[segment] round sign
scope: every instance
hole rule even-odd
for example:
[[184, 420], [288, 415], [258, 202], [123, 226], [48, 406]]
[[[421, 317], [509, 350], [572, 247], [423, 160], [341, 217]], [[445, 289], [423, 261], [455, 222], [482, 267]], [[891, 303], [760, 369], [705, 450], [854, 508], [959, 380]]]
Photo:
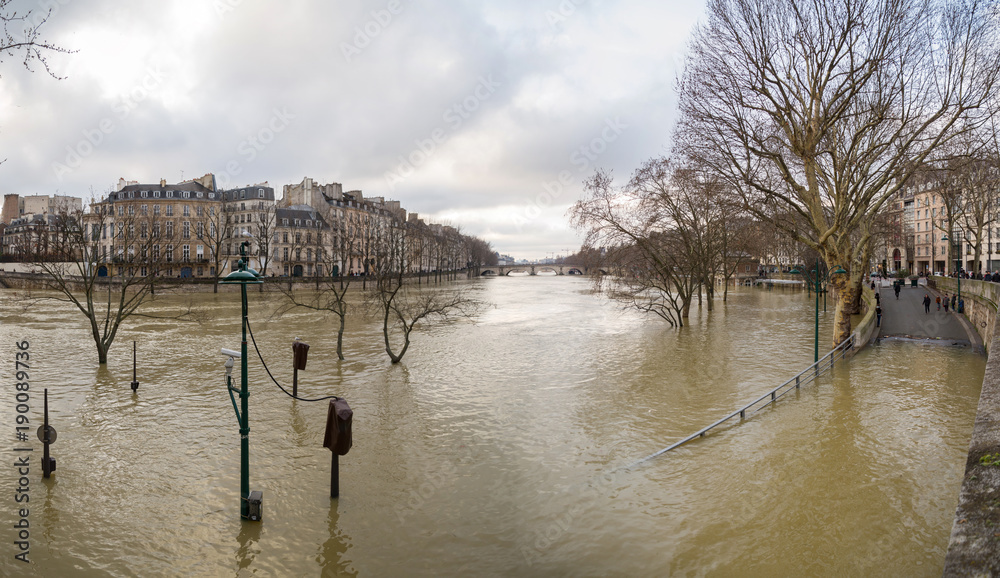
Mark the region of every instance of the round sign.
[[[57, 432], [52, 425], [47, 426], [48, 430], [48, 443], [55, 443], [57, 436]], [[39, 426], [37, 431], [37, 435], [40, 441], [44, 443], [46, 442], [46, 426]]]

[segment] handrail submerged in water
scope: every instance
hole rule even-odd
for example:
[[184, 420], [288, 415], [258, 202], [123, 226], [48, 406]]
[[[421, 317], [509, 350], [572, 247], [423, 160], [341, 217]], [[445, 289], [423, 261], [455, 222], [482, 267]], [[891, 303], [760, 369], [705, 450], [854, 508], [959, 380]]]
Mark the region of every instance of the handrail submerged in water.
[[[766, 402], [754, 411], [759, 411], [793, 389], [790, 385], [794, 383], [794, 390], [802, 385], [814, 380], [825, 371], [833, 368], [834, 364], [838, 359], [842, 359], [854, 346], [856, 333], [852, 333], [849, 337], [838, 345], [828, 353], [801, 372], [762, 396], [695, 433], [671, 445], [630, 464], [625, 468], [630, 468], [665, 453], [699, 437], [703, 437], [707, 432], [737, 416], [742, 419], [746, 419], [746, 412], [761, 402]], [[779, 394], [782, 388], [788, 388]]]

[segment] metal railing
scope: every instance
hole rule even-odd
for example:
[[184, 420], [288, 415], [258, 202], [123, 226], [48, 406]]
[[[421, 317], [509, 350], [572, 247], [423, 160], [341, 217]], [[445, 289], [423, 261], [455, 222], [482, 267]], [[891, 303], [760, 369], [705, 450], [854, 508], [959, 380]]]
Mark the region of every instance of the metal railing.
[[661, 455], [695, 439], [704, 436], [711, 430], [738, 416], [742, 420], [746, 420], [748, 412], [756, 413], [776, 401], [785, 394], [813, 381], [826, 371], [832, 369], [836, 361], [844, 358], [855, 346], [856, 333], [852, 333], [849, 338], [844, 341], [824, 356], [801, 372], [772, 390], [708, 426], [656, 452], [629, 464], [624, 469], [628, 469]]

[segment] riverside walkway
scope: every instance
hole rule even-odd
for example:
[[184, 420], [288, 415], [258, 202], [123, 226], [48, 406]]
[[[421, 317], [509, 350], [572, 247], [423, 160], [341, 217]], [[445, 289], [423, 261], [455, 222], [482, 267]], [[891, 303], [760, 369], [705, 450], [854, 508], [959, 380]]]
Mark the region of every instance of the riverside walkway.
[[[901, 339], [934, 340], [949, 344], [982, 347], [982, 341], [978, 334], [965, 318], [955, 313], [950, 306], [946, 313], [943, 305], [943, 299], [952, 297], [950, 293], [938, 292], [922, 284], [917, 287], [904, 286], [896, 300], [891, 283], [883, 280], [883, 285], [877, 288], [880, 294], [883, 313], [882, 323], [877, 336], [881, 339]], [[925, 295], [929, 295], [931, 299], [930, 312], [925, 312], [923, 301]], [[942, 300], [942, 305], [939, 311], [935, 300], [939, 295]]]

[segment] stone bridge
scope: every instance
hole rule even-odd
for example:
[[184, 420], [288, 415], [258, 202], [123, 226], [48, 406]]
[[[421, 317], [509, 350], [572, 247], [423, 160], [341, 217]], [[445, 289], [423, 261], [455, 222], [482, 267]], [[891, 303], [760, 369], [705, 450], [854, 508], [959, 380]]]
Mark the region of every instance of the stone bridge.
[[487, 266], [483, 267], [481, 275], [486, 276], [494, 275], [501, 276], [506, 276], [512, 273], [525, 273], [529, 275], [547, 274], [566, 275], [584, 275], [588, 273], [588, 268], [582, 266], [565, 264], [529, 263], [525, 264], [515, 264], [509, 265]]

